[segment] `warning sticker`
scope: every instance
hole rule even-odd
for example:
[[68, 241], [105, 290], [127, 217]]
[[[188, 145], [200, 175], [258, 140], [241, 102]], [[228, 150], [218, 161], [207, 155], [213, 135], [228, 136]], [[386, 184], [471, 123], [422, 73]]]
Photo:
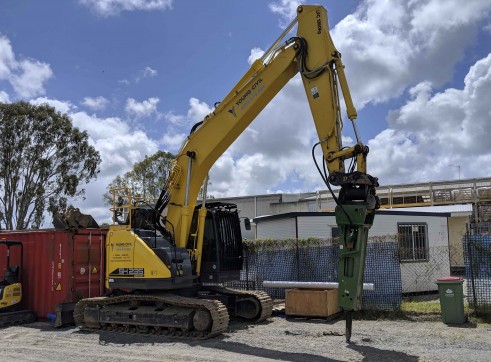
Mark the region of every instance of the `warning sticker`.
[[58, 283], [56, 289], [54, 290], [58, 291], [61, 291], [62, 290], [61, 283]]
[[92, 270], [93, 275], [94, 274], [97, 273], [97, 269], [95, 266]]

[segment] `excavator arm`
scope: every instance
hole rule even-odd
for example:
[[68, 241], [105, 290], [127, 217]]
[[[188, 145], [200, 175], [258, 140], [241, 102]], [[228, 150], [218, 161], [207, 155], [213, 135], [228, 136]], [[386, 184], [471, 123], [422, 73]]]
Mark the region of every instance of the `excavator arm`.
[[[368, 230], [372, 224], [375, 210], [380, 205], [374, 189], [378, 186], [377, 179], [366, 173], [366, 157], [369, 149], [361, 142], [356, 125], [357, 114], [352, 102], [340, 54], [336, 49], [329, 34], [327, 11], [321, 6], [310, 6], [304, 5], [297, 8], [297, 17], [261, 59], [256, 60], [248, 71], [216, 108], [213, 112], [195, 126], [181, 147], [174, 163], [167, 183], [157, 203], [157, 212], [167, 212], [162, 225], [173, 238], [177, 247], [186, 248], [191, 235], [194, 242], [192, 253], [197, 261], [197, 271], [199, 275], [203, 244], [203, 233], [207, 207], [204, 203], [199, 213], [197, 230], [191, 230], [191, 220], [200, 189], [206, 183], [208, 172], [216, 161], [296, 73], [301, 75], [319, 139], [312, 151], [314, 158], [316, 147], [321, 147], [323, 156], [322, 167], [315, 163], [324, 181], [336, 200], [336, 219], [340, 229], [339, 298], [340, 306], [347, 311], [347, 341], [351, 333], [351, 311], [359, 309], [361, 297]], [[354, 127], [357, 143], [351, 147], [343, 147], [341, 136], [343, 125], [340, 113], [339, 88], [342, 92], [348, 116]], [[297, 35], [282, 43], [284, 37], [298, 21]], [[339, 196], [335, 197], [330, 185], [340, 187]], [[344, 161], [350, 159], [353, 165], [346, 173]]]

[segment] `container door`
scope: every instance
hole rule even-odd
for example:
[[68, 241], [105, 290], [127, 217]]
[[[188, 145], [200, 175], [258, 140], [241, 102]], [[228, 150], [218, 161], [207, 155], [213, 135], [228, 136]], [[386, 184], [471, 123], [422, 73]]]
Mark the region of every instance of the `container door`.
[[104, 272], [103, 255], [105, 236], [98, 230], [91, 231], [89, 230], [84, 230], [74, 235], [74, 269], [73, 273], [74, 277], [74, 300], [77, 301], [82, 298], [96, 297], [102, 295], [104, 282], [103, 277]]

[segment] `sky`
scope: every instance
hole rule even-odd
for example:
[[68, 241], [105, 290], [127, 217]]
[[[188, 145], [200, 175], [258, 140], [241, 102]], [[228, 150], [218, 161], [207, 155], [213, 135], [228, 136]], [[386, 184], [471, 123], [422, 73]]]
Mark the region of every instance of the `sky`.
[[[24, 0], [20, 1], [0, 0], [0, 102], [28, 101], [34, 104], [47, 103], [70, 116], [75, 126], [88, 132], [91, 144], [101, 153], [102, 161], [98, 178], [86, 185], [86, 197], [72, 202], [84, 212], [92, 214], [98, 221], [109, 221], [110, 214], [102, 200], [102, 195], [113, 178], [131, 169], [133, 164], [160, 150], [176, 153], [191, 127], [212, 111], [215, 102], [221, 101], [248, 69], [252, 61], [269, 48], [295, 16], [295, 9], [302, 2], [290, 0], [209, 1], [195, 0]], [[335, 1], [316, 1], [327, 9], [331, 36], [342, 56], [353, 100], [358, 111], [358, 126], [363, 142], [369, 146], [368, 171], [384, 185], [491, 176], [491, 0], [395, 0]], [[215, 164], [210, 172], [209, 194], [219, 197], [325, 190], [311, 157], [311, 149], [317, 137], [300, 77], [292, 79]], [[344, 139], [348, 145], [354, 138], [350, 123], [345, 116]]]

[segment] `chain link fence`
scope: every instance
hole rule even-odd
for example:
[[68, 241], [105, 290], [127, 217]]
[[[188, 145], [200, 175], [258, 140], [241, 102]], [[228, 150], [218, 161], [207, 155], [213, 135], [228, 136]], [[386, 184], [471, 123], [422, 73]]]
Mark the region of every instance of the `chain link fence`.
[[[244, 253], [244, 268], [241, 274], [241, 282], [228, 283], [231, 286], [246, 289], [254, 289], [266, 291], [272, 298], [283, 299], [286, 291], [281, 288], [263, 288], [263, 281], [338, 282], [338, 243], [332, 239], [323, 240], [315, 239], [307, 240], [276, 240], [248, 241]], [[399, 309], [402, 301], [402, 286], [397, 237], [393, 236], [370, 238], [367, 248], [367, 257], [364, 283], [374, 283], [376, 290], [363, 292], [363, 303], [365, 308], [386, 309]]]
[[[364, 283], [373, 283], [376, 289], [372, 291], [363, 291], [363, 305], [365, 309], [390, 310], [399, 310], [404, 297], [421, 296], [432, 299], [438, 299], [438, 287], [435, 279], [455, 274], [464, 276], [464, 293], [470, 305], [476, 310], [489, 310], [491, 303], [491, 236], [469, 236], [464, 238], [462, 246], [451, 247], [445, 246], [430, 247], [415, 254], [426, 256], [420, 260], [407, 260], [408, 251], [401, 248], [397, 235], [391, 236], [369, 238], [364, 279]], [[334, 282], [338, 282], [338, 245], [335, 239], [321, 240], [317, 239], [299, 240], [275, 240], [247, 241], [244, 253], [244, 263], [240, 282], [227, 283], [229, 286], [242, 289], [263, 290], [276, 299], [284, 299], [285, 290], [281, 288], [263, 288], [263, 281]]]
[[467, 283], [467, 297], [470, 304], [476, 312], [491, 312], [491, 236], [487, 235], [472, 235], [468, 234], [464, 236], [463, 243], [465, 266], [465, 272]]

